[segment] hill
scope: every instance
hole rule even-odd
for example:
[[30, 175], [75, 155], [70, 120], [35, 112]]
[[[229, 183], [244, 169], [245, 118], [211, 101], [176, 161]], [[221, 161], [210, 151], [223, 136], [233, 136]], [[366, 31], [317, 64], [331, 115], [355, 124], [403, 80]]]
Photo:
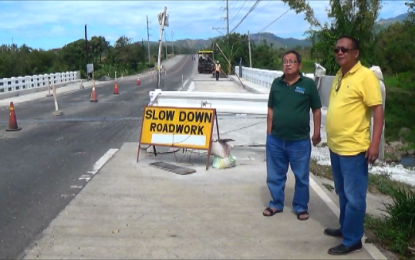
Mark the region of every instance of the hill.
[[409, 15], [409, 13], [399, 14], [398, 16], [386, 19], [381, 19], [375, 23], [375, 32], [377, 32], [380, 30], [385, 28], [394, 23], [398, 22], [400, 23], [407, 19]]
[[[292, 48], [300, 46], [301, 47], [311, 47], [311, 42], [307, 39], [285, 38], [280, 37], [273, 34], [265, 32], [266, 33], [259, 33], [251, 34], [250, 37], [254, 44], [260, 44], [265, 40], [268, 44], [272, 44], [274, 48], [278, 49], [281, 48]], [[212, 44], [215, 40], [219, 38], [223, 38], [225, 36], [221, 36], [212, 38], [204, 39], [183, 39], [174, 41], [174, 47], [180, 47], [184, 49], [197, 50], [207, 48], [211, 48]], [[408, 16], [408, 12], [394, 17], [386, 19], [382, 19], [378, 20], [375, 24], [375, 33], [382, 29], [396, 22], [403, 22]], [[149, 41], [151, 46], [158, 45], [158, 42], [154, 41]], [[171, 46], [171, 41], [167, 41], [167, 45]], [[141, 44], [141, 41], [136, 43]]]
[[[253, 42], [257, 44], [262, 42], [264, 40], [269, 44], [273, 44], [274, 48], [291, 48], [299, 46], [304, 47], [311, 47], [311, 42], [306, 39], [284, 38], [275, 35], [271, 33], [257, 33], [255, 34], [251, 34], [250, 36]], [[178, 40], [174, 42], [174, 46], [179, 46], [196, 50], [199, 49], [208, 48], [212, 46], [212, 42], [216, 39], [224, 36], [220, 37], [205, 39], [190, 39]], [[382, 19], [378, 20], [375, 24], [375, 32], [377, 32], [381, 29], [386, 27], [396, 22], [403, 22], [408, 17], [408, 13], [404, 13], [392, 18]]]
[[[273, 44], [274, 48], [290, 48], [298, 46], [307, 47], [311, 46], [311, 42], [305, 39], [285, 38], [279, 37], [271, 33], [258, 33], [254, 34], [251, 34], [250, 37], [254, 44], [259, 44], [265, 40], [268, 44]], [[174, 45], [197, 50], [198, 49], [208, 48], [212, 46], [213, 41], [219, 38], [223, 38], [225, 36], [219, 36], [221, 37], [209, 38], [205, 40], [203, 39], [190, 39], [178, 40], [174, 42]]]

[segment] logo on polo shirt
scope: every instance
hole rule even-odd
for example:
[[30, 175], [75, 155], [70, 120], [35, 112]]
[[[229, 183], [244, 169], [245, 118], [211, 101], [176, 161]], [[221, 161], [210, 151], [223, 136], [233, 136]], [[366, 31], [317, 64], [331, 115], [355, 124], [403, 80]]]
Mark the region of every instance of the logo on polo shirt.
[[303, 94], [305, 93], [305, 89], [299, 86], [298, 85], [295, 89], [295, 92]]

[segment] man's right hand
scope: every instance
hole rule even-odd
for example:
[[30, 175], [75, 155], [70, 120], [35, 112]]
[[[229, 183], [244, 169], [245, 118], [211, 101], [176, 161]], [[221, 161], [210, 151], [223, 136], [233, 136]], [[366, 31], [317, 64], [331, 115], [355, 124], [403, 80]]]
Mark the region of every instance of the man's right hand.
[[314, 147], [315, 146], [321, 142], [321, 140], [320, 133], [314, 133], [312, 137], [312, 142]]

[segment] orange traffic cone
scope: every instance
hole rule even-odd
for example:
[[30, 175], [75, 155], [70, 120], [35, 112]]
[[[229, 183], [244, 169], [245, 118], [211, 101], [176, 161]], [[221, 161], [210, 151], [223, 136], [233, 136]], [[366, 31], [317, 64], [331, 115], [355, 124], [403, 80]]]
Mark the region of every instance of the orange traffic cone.
[[93, 85], [92, 89], [90, 102], [98, 102], [97, 98], [96, 97], [95, 85], [94, 87]]
[[115, 82], [114, 89], [114, 94], [119, 94], [117, 83], [118, 82]]
[[10, 112], [9, 119], [9, 125], [6, 131], [18, 131], [22, 129], [18, 127], [15, 113], [14, 108], [13, 102], [10, 102], [10, 106], [9, 108]]
[[137, 81], [137, 86], [139, 86], [141, 84], [140, 79], [138, 76]]

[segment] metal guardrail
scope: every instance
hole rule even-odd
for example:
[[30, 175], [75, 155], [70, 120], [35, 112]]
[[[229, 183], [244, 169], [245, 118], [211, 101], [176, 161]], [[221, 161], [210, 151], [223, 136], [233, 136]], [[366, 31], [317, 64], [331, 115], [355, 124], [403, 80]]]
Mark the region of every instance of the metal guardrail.
[[218, 113], [255, 114], [260, 115], [267, 115], [267, 110], [268, 94], [257, 94], [253, 95], [250, 93], [231, 93], [207, 92], [165, 91], [158, 89], [150, 92], [150, 105], [155, 106], [187, 107], [205, 108], [215, 108]]

